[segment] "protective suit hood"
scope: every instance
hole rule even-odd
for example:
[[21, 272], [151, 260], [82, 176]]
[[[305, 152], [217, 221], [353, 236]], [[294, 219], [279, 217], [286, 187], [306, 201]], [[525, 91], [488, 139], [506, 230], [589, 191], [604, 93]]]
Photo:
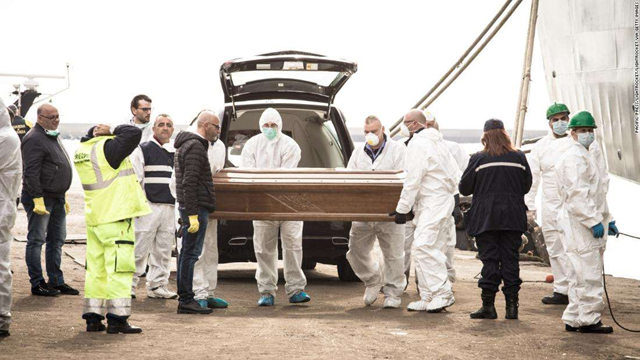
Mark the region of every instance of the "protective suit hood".
[[2, 99], [0, 97], [0, 128], [3, 128], [7, 126], [11, 126], [11, 122], [9, 114]]
[[[9, 215], [11, 206], [15, 207], [15, 200], [19, 193], [22, 174], [22, 168], [21, 143], [19, 137], [12, 127], [8, 112], [2, 99], [0, 97], [0, 154], [3, 154], [0, 158], [0, 226], [5, 222], [4, 218]], [[7, 200], [7, 202], [2, 201]]]
[[413, 136], [421, 136], [425, 137], [430, 140], [436, 141], [436, 142], [444, 140], [443, 139], [443, 137], [441, 133], [437, 130], [433, 128], [427, 128], [417, 133]]
[[260, 130], [266, 123], [275, 123], [277, 126], [277, 134], [275, 138], [269, 141], [277, 141], [280, 137], [282, 133], [282, 120], [281, 116], [277, 110], [273, 108], [267, 108], [262, 114], [259, 120], [259, 124]]

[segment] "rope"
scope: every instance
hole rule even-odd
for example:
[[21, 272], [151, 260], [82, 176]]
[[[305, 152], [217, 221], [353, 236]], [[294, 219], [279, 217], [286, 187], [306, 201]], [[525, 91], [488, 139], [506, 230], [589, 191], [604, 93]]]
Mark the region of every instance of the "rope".
[[[509, 18], [523, 0], [518, 0], [516, 4], [511, 8], [507, 14], [482, 44], [465, 63], [465, 59], [484, 37], [487, 33], [495, 24], [505, 11], [513, 0], [507, 0], [499, 11], [472, 44], [449, 70], [413, 107], [424, 109], [439, 97], [442, 92], [448, 88], [451, 84], [478, 55], [491, 40]], [[389, 129], [392, 137], [400, 131], [399, 125], [404, 120], [401, 116]], [[430, 100], [425, 105], [425, 102], [444, 81], [457, 70], [453, 78], [449, 80], [441, 90]]]
[[[620, 235], [626, 236], [631, 238], [640, 240], [640, 237], [624, 233], [620, 232], [617, 234]], [[617, 235], [616, 237], [618, 237]]]
[[[608, 293], [606, 285], [606, 279], [604, 267], [604, 260], [603, 262], [603, 286], [606, 298], [609, 311], [614, 323], [624, 330], [635, 333], [640, 333], [640, 330], [637, 330], [629, 329], [621, 325], [616, 319], [612, 310], [611, 304]], [[622, 233], [619, 234], [623, 235]]]

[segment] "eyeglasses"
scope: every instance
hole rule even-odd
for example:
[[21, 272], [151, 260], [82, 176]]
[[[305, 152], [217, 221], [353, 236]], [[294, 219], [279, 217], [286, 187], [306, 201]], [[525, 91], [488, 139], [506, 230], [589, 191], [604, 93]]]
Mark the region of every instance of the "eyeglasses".
[[38, 115], [40, 116], [46, 118], [44, 119], [52, 120], [56, 120], [58, 119], [59, 121], [60, 117], [59, 114], [51, 117], [43, 115]]
[[216, 130], [220, 130], [220, 126], [216, 124], [210, 124], [216, 128]]
[[144, 112], [151, 112], [152, 110], [152, 108], [150, 107], [145, 107], [141, 108], [136, 108], [143, 111]]

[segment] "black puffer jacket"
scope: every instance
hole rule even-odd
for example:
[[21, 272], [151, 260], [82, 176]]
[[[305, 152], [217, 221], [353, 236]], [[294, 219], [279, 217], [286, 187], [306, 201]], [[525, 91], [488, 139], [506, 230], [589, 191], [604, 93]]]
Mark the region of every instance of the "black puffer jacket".
[[197, 215], [201, 206], [211, 212], [215, 211], [216, 205], [215, 193], [210, 166], [207, 154], [209, 144], [205, 139], [198, 135], [187, 131], [181, 131], [177, 136], [174, 145], [176, 149], [174, 161], [175, 166], [176, 186], [177, 199], [180, 207], [184, 208], [188, 215]]
[[504, 230], [525, 232], [527, 228], [526, 207], [524, 197], [530, 190], [532, 183], [532, 176], [530, 167], [524, 154], [520, 150], [509, 152], [500, 156], [491, 156], [482, 151], [472, 155], [469, 164], [462, 177], [459, 188], [461, 194], [467, 196], [473, 194], [472, 205], [465, 217], [466, 232], [471, 236], [476, 236], [486, 231], [495, 230]]

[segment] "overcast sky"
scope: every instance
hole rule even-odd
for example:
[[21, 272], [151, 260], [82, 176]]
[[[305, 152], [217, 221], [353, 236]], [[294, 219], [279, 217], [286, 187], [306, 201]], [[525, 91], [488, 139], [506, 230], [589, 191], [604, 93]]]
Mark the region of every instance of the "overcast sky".
[[[3, 50], [0, 59], [0, 73], [31, 73], [64, 74], [66, 62], [71, 64], [71, 88], [53, 99], [65, 122], [99, 122], [116, 123], [130, 118], [129, 103], [134, 94], [145, 93], [153, 99], [154, 113], [167, 112], [179, 123], [187, 123], [200, 109], [221, 107], [223, 100], [218, 71], [225, 60], [281, 50], [302, 50], [358, 62], [358, 70], [338, 95], [335, 102], [343, 111], [350, 127], [360, 127], [366, 115], [376, 114], [387, 124], [391, 124], [420, 99], [460, 56], [503, 4], [504, 0], [408, 1], [321, 1], [315, 2], [239, 1], [212, 2], [198, 1], [31, 1], [1, 0], [0, 7]], [[530, 1], [524, 1], [500, 32], [467, 70], [430, 108], [444, 128], [481, 128], [485, 120], [494, 117], [504, 120], [509, 128], [513, 125], [516, 111], [530, 7]], [[546, 129], [545, 110], [549, 103], [539, 48], [536, 43], [527, 129]], [[11, 84], [25, 79], [0, 78], [0, 94], [6, 102], [13, 101]], [[41, 80], [40, 92], [49, 93], [64, 87], [64, 82]], [[33, 110], [27, 118], [35, 118]]]

